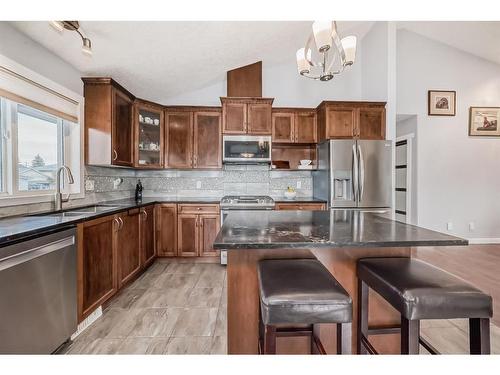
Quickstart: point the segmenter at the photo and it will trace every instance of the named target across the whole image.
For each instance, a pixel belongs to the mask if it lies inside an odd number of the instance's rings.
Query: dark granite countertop
[[[114,206],[103,211],[88,213],[72,216],[63,216],[54,211],[38,213],[28,216],[19,216],[0,218],[0,247],[1,247],[48,232],[73,226],[81,222],[113,214],[130,209],[143,207],[147,205],[158,203],[191,203],[195,204],[210,203],[219,203],[220,199],[209,197],[186,198],[150,197],[144,197],[141,202],[136,202],[135,199],[124,199],[101,202],[96,203],[96,205]],[[76,209],[80,207],[73,207],[65,209],[65,211]],[[88,205],[79,208],[91,207]]]
[[[220,249],[259,249],[282,248],[361,247],[391,247],[468,245],[468,241],[460,238],[391,220],[372,213],[365,213],[349,210],[332,210],[328,211],[270,211],[254,213],[230,213],[224,223],[222,228],[215,240],[214,247]]]

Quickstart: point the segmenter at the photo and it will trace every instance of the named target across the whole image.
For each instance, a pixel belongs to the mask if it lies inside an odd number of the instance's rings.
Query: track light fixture
[[[88,55],[92,55],[92,44],[90,39],[84,36],[80,30],[79,31],[80,26],[78,21],[49,21],[50,24],[56,31],[61,32],[65,29],[67,30],[74,31],[79,34],[82,40],[82,52]]]

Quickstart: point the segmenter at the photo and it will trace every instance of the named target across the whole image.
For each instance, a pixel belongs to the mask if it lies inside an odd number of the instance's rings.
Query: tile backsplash
[[[78,206],[96,203],[101,201],[133,197],[137,181],[140,179],[144,187],[143,196],[184,197],[214,197],[219,198],[225,195],[269,195],[275,198],[283,196],[284,192],[288,186],[295,188],[299,197],[312,197],[312,171],[283,171],[269,170],[267,166],[251,165],[226,165],[223,170],[137,170],[122,168],[114,168],[89,166],[85,167],[85,197],[72,200],[64,206]],[[33,213],[50,210],[54,204],[50,202],[33,204],[0,207],[0,217]]]

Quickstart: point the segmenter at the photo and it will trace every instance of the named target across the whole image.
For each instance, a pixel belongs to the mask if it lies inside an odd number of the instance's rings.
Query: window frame
[[[61,136],[58,136],[58,147],[63,148],[65,163],[71,168],[76,184],[63,186],[62,193],[71,193],[71,200],[85,198],[84,181],[84,97],[58,84],[35,72],[0,54],[0,89],[14,95],[21,94],[21,97],[36,104],[41,103],[42,108],[7,98],[1,102],[16,106],[18,103],[49,114],[57,118]],[[0,129],[0,142],[2,142],[3,173],[1,177],[4,189],[0,191],[0,207],[37,203],[53,202],[55,189],[43,190],[19,191],[18,178],[17,117],[15,120],[11,110],[3,110],[2,106]],[[45,104],[53,98],[57,99],[66,98],[74,107],[75,121],[71,121],[66,117],[57,115],[57,113],[65,114],[57,110],[58,106],[54,107]],[[62,125],[65,121],[74,123],[76,128],[71,127],[67,136]],[[32,85],[33,89],[28,90],[27,95],[26,83]],[[12,85],[12,81],[19,78],[19,84]],[[21,88],[16,94],[16,86]],[[58,163],[61,155],[58,151]],[[13,127],[13,120],[17,122]],[[43,107],[49,110],[44,112]],[[6,81],[6,86],[1,85]],[[75,134],[74,129],[79,131]]]

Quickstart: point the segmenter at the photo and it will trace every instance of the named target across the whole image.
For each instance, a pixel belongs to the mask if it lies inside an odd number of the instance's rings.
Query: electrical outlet
[[[196,181],[196,187],[197,189],[201,189],[201,181]]]
[[[296,186],[297,189],[301,189],[301,181],[297,181]]]
[[[85,183],[85,190],[88,191],[94,191],[95,187],[95,181],[93,180],[86,180]]]
[[[450,231],[453,229],[453,224],[452,222],[448,222],[447,225],[447,230]]]
[[[475,228],[475,223],[473,222],[469,222],[469,230],[470,232],[474,232]]]

